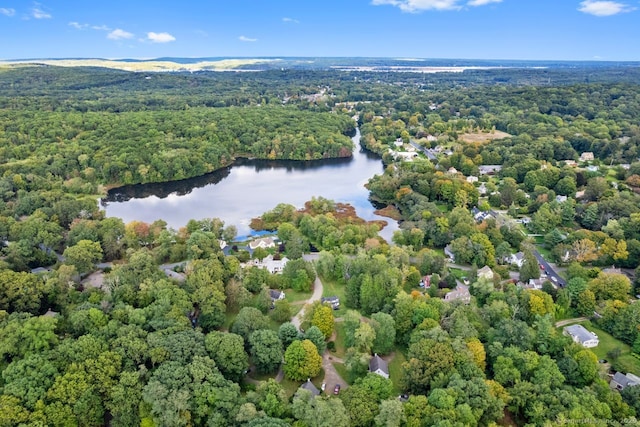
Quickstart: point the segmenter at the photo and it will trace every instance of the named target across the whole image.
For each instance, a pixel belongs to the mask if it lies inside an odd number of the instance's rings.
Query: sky
[[[640,0],[264,0],[149,0],[42,0],[38,2],[26,0],[0,0],[0,59],[55,58],[147,58],[170,57],[353,57],[578,60],[640,61]]]

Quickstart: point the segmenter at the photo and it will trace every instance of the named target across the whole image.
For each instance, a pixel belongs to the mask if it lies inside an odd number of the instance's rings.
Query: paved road
[[[320,301],[323,293],[323,284],[317,276],[314,282],[314,289],[312,294],[310,298],[306,302],[305,306],[299,311],[297,315],[292,318],[291,322],[299,329],[300,329],[301,322],[307,307],[309,305],[316,301]]]
[[[566,285],[566,281],[561,277],[551,265],[551,264],[547,262],[537,250],[533,250],[533,254],[541,265],[543,266],[546,273],[551,282],[555,284],[560,287],[564,287]]]

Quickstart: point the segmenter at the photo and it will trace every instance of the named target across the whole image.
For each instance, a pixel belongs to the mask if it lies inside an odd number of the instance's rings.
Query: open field
[[[607,359],[613,367],[625,373],[630,372],[636,375],[640,375],[640,360],[634,356],[630,347],[626,344],[620,341],[605,331],[594,326],[589,320],[585,322],[577,322],[590,331],[596,333],[599,339],[599,346],[590,349],[599,359]],[[617,348],[620,349],[620,356],[615,360],[611,360],[607,353]]]
[[[224,71],[235,70],[241,66],[276,61],[275,59],[227,59],[216,61],[205,61],[194,63],[180,63],[169,61],[129,61],[98,59],[63,59],[59,60],[49,59],[44,60],[0,62],[0,67],[5,67],[17,65],[25,65],[29,63],[33,63],[64,67],[98,67],[140,72],[165,72],[188,71],[200,71],[204,70],[215,71]]]
[[[481,143],[488,142],[494,140],[507,138],[512,136],[508,133],[496,130],[490,133],[482,132],[466,133],[458,136],[458,139],[464,142],[469,143]]]

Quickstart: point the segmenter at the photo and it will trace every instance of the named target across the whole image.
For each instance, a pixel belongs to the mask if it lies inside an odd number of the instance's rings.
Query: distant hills
[[[318,57],[274,57],[252,58],[213,57],[193,58],[164,57],[152,59],[114,59],[92,58],[51,58],[10,60],[0,61],[0,67],[32,65],[44,65],[70,67],[99,67],[142,72],[176,72],[215,71],[258,71],[280,69],[301,69],[318,70],[333,69],[396,72],[400,71],[429,73],[447,71],[461,71],[467,69],[521,68],[593,68],[640,67],[640,62],[586,61],[538,61],[514,60],[443,59],[401,58],[366,58],[346,57],[342,58]]]

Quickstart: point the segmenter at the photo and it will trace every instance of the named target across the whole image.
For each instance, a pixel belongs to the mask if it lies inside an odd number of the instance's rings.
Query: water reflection
[[[356,146],[353,157],[304,162],[239,159],[231,166],[203,176],[174,182],[125,186],[111,190],[101,202],[108,216],[120,217],[126,222],[137,220],[148,222],[163,219],[173,228],[180,228],[190,219],[217,217],[238,228],[239,235],[250,234],[249,223],[251,219],[274,207],[279,203],[287,203],[299,207],[312,198],[320,196],[340,202],[350,203],[355,207],[358,215],[366,220],[385,219],[389,224],[381,233],[382,237],[390,241],[392,234],[398,227],[396,222],[373,214],[375,209],[368,199],[368,191],[363,187],[370,177],[383,172],[383,165],[378,156],[359,147],[359,129],[353,139]]]

